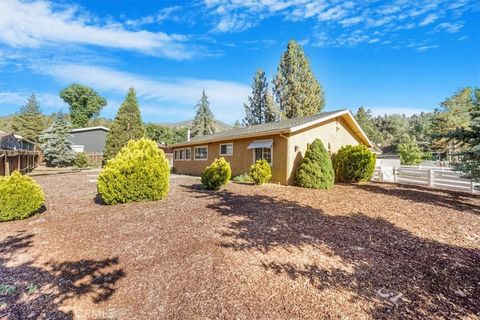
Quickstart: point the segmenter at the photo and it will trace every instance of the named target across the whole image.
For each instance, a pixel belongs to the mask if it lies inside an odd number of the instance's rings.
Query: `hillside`
[[[158,123],[156,124],[174,128],[183,128],[190,127],[192,123],[193,120],[184,120],[186,121],[182,121],[171,123]],[[218,120],[215,120],[217,130],[220,131],[224,131],[228,130],[232,128],[232,126],[228,124]]]

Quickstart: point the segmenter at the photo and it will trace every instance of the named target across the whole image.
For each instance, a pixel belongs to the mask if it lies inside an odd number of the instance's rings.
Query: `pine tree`
[[[192,123],[191,132],[191,137],[196,137],[214,133],[216,132],[216,128],[215,123],[214,116],[209,107],[209,103],[208,98],[205,93],[203,89],[201,98],[198,102],[195,108],[197,109],[195,118]]]
[[[450,139],[454,139],[460,143],[464,147],[464,151],[459,153],[459,161],[453,165],[455,169],[464,173],[465,178],[470,179],[476,182],[480,182],[480,88],[476,88],[474,91],[473,107],[470,113],[471,120],[468,128],[459,128],[449,133]]]
[[[239,120],[236,120],[234,124],[233,128],[240,128],[242,126]]]
[[[119,151],[131,140],[139,140],[145,136],[145,131],[140,112],[135,90],[132,86],[129,90],[125,100],[119,109],[111,126],[106,139],[106,143],[103,157],[105,162],[106,161],[116,156]]]
[[[415,137],[410,137],[398,146],[398,150],[400,155],[401,165],[417,165],[421,163],[423,158],[423,154],[418,145],[417,141]]]
[[[470,113],[474,107],[474,100],[472,88],[468,87],[458,91],[452,96],[448,98],[439,105],[443,108],[436,110],[433,116],[431,130],[434,138],[432,142],[432,148],[449,154],[453,154],[461,150],[461,146],[454,140],[448,138],[449,133],[458,129],[464,129],[468,127],[470,123]]]
[[[79,128],[84,127],[88,124],[89,120],[99,115],[101,110],[107,103],[105,99],[92,89],[86,86],[78,84],[73,84],[62,90],[59,94],[63,101],[69,104],[70,108],[70,116],[72,124],[75,128]]]
[[[57,167],[62,167],[71,165],[75,158],[76,154],[71,148],[70,133],[71,126],[66,115],[60,112],[56,117],[52,125],[40,135],[41,148],[48,166]]]
[[[39,104],[36,98],[35,94],[32,93],[25,105],[21,107],[20,112],[14,117],[12,127],[13,131],[21,136],[34,142],[39,142],[39,136],[46,127],[44,117],[41,112]]]
[[[268,84],[265,73],[262,69],[258,69],[255,74],[252,85],[252,94],[249,98],[249,104],[244,104],[245,111],[246,115],[243,121],[244,125],[252,125],[266,123],[276,121],[277,115],[276,107],[272,97],[269,91]]]
[[[295,40],[290,40],[288,44],[287,49],[282,56],[277,70],[277,74],[274,80],[274,91],[275,97],[281,111],[285,114],[286,118],[292,118],[311,115],[322,111],[325,104],[323,90],[321,86],[315,78],[310,68],[309,62],[300,45]]]
[[[375,143],[379,143],[379,136],[380,134],[373,122],[372,116],[370,110],[366,110],[362,105],[358,110],[354,117],[369,139]]]

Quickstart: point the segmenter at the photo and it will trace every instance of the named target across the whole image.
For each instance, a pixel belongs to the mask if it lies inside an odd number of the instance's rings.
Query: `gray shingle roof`
[[[325,112],[309,116],[290,119],[287,119],[283,121],[254,125],[246,127],[236,128],[231,129],[226,131],[220,132],[191,139],[192,140],[187,143],[192,144],[207,142],[213,140],[225,139],[230,138],[234,138],[238,136],[242,136],[248,134],[260,134],[264,132],[276,131],[283,130],[287,130],[306,123],[324,118],[336,113],[342,112],[348,109],[342,109],[333,111]],[[179,143],[180,145],[186,143],[187,141]]]

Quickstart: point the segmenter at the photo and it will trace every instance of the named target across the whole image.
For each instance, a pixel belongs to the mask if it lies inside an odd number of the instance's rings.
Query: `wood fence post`
[[[5,157],[5,176],[9,176],[10,174],[10,164],[8,160],[8,155],[6,152],[4,159]]]
[[[394,166],[393,171],[393,176],[394,182],[397,182],[397,166]]]
[[[428,185],[429,187],[433,187],[433,171],[432,169],[428,169]]]

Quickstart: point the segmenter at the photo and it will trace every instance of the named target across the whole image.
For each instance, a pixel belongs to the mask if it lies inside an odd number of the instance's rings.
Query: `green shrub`
[[[353,146],[349,145],[341,148],[333,158],[333,162],[336,176],[339,181],[346,182],[364,182],[369,181],[374,173],[376,161],[376,155],[369,150],[365,145],[359,145]]]
[[[6,221],[22,219],[29,217],[41,208],[45,200],[44,193],[38,184],[30,177],[22,175],[17,171],[14,171],[10,177],[0,177],[0,221]]]
[[[233,178],[232,180],[236,182],[253,182],[252,178],[247,173],[243,173],[243,174],[238,175],[234,177]]]
[[[316,139],[313,143],[309,144],[304,157],[296,173],[296,184],[301,187],[319,189],[329,189],[333,186],[335,177],[331,159],[321,140]]]
[[[80,152],[76,154],[76,155],[74,163],[76,167],[81,168],[86,168],[90,166],[89,161],[88,155],[84,152]]]
[[[263,183],[269,182],[272,177],[271,169],[269,164],[266,160],[262,159],[263,160],[258,160],[251,166],[250,171],[250,176],[253,182],[258,185],[265,184]]]
[[[98,193],[105,204],[112,204],[163,199],[167,194],[169,190],[169,180],[170,170],[168,162],[163,151],[159,149],[155,142],[148,139],[143,138],[139,140],[132,140],[112,159],[107,162],[98,178]]]
[[[231,171],[230,164],[222,157],[218,159],[215,159],[213,163],[204,170],[201,177],[201,182],[204,188],[208,190],[217,190],[228,183],[231,177]]]

